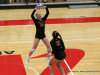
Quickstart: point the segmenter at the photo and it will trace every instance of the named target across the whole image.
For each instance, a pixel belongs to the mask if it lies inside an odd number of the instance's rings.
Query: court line
[[[64,41],[77,41],[80,40],[78,41],[87,40],[100,40],[100,38],[93,38],[89,39],[75,39],[63,40]],[[0,42],[0,44],[7,43],[33,43],[35,41],[23,41],[19,42]],[[50,34],[49,32],[49,36],[52,37]],[[41,40],[40,42],[42,42]]]
[[[73,41],[82,40],[80,41],[85,40],[100,40],[100,38],[93,38],[89,39],[75,39],[63,40],[66,41]]]
[[[74,75],[68,64],[66,60],[64,60],[64,61],[66,65],[70,71],[72,75]],[[52,37],[49,31],[47,31],[49,35],[51,38],[52,40]]]
[[[47,32],[51,38],[52,40],[52,37],[49,31],[47,31]]]
[[[1,15],[8,15],[17,14],[21,15],[19,14],[30,14],[30,12],[27,12],[23,13],[6,13],[0,14]]]
[[[20,42],[0,42],[0,44],[7,43],[33,43],[35,41],[24,41]],[[41,40],[40,42],[42,42]]]
[[[23,65],[26,67],[36,72],[37,75],[39,75],[37,71],[32,68],[28,66]]]
[[[89,39],[75,39],[63,40],[64,41],[77,41],[80,40],[78,41],[87,40],[100,40],[100,38],[93,38]],[[20,41],[22,42],[18,41],[20,42],[0,42],[0,44],[7,43],[33,43],[35,41]],[[49,32],[49,36],[52,37],[50,34]],[[42,42],[41,40],[40,42]]]
[[[72,75],[74,75],[68,64],[66,60],[64,60],[65,63],[70,71]]]

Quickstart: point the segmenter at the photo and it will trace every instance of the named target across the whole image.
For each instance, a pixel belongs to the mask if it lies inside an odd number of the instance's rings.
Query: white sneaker
[[[51,57],[50,55],[48,58],[47,56],[47,60],[50,61]]]
[[[26,63],[25,63],[28,67],[29,63],[29,60],[26,59]]]

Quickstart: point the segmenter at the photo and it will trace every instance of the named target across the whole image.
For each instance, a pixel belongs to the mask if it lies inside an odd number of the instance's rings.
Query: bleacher
[[[43,3],[43,5],[46,5],[50,8],[57,7],[62,7],[75,8],[92,8],[90,7],[94,8],[98,8],[99,4],[100,6],[100,1],[94,0],[47,0],[45,4],[44,1],[45,0],[41,0],[41,3]],[[7,4],[4,3],[0,4],[0,9],[23,9],[26,8],[24,9],[31,8],[32,8],[37,5],[37,4],[36,0],[29,0],[27,3],[27,0],[10,0],[12,1],[7,3],[9,4],[5,3]]]

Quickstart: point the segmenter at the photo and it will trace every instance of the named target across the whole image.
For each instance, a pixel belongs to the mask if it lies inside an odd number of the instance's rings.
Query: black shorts
[[[57,60],[61,60],[65,58],[66,56],[65,51],[63,54],[55,55],[55,57]]]
[[[41,35],[37,34],[36,33],[35,38],[42,39],[46,37],[46,35],[45,34]]]

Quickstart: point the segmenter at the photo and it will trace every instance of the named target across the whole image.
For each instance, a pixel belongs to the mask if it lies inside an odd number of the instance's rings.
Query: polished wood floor
[[[54,30],[55,30],[59,32],[61,34],[65,44],[66,48],[67,49],[71,48],[76,49],[80,49],[84,50],[85,54],[85,55],[81,61],[71,70],[76,71],[100,71],[100,22],[96,22],[92,23],[79,23],[61,24],[47,24],[46,27],[46,35],[50,42],[51,38],[47,32],[48,31],[49,31],[51,35]],[[31,49],[33,44],[35,32],[35,26],[33,25],[19,25],[17,26],[0,26],[0,47],[1,51],[9,51],[13,50],[16,51],[12,54],[14,55],[17,54],[21,54],[23,62],[24,64],[25,62],[29,52]],[[59,8],[49,8],[50,14],[48,18],[50,19],[53,18],[75,18],[84,16],[87,17],[100,17],[100,8],[89,8],[77,9]],[[31,14],[34,8],[32,9],[24,9],[6,10],[0,10],[0,20],[18,20],[27,19],[31,19]],[[36,70],[39,74],[46,68],[48,63],[46,59],[47,58],[37,58],[39,59],[30,60],[30,65],[28,66]],[[37,49],[36,50],[33,54],[32,57],[37,56],[43,54],[47,52],[47,48],[46,47],[43,43],[44,42],[40,42]],[[78,72],[80,73],[74,73],[74,75],[100,75],[100,72],[94,73],[84,73]],[[27,67],[25,67],[27,74],[28,75],[37,75],[33,70]],[[42,14],[43,17],[45,13],[45,11],[43,8],[42,10],[38,10],[36,11]],[[4,55],[6,55],[6,53],[1,54]],[[67,74],[70,75],[71,75],[71,73]],[[75,40],[70,40],[73,39]]]

